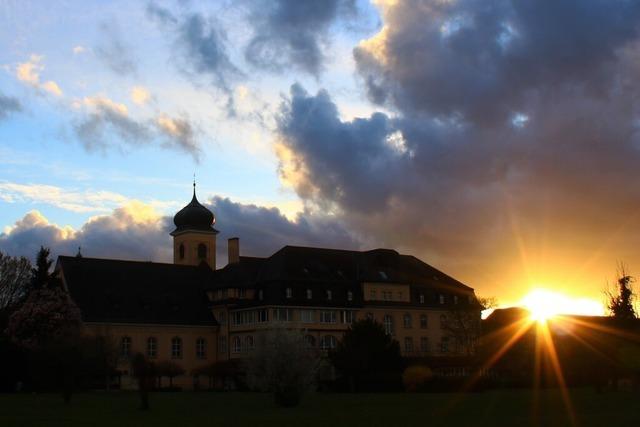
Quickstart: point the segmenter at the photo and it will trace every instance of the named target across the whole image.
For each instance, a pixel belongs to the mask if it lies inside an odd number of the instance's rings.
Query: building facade
[[[139,352],[156,361],[172,361],[184,369],[185,374],[174,380],[175,384],[188,388],[202,381],[196,372],[213,363],[243,358],[253,349],[261,332],[277,325],[301,331],[310,348],[326,351],[335,348],[342,335],[354,321],[367,318],[376,319],[398,342],[405,357],[448,356],[460,353],[459,339],[447,325],[450,311],[460,309],[469,310],[480,315],[474,290],[415,257],[387,249],[359,251],[306,247],[286,246],[267,258],[240,256],[239,238],[228,239],[228,264],[216,270],[216,235],[214,214],[196,200],[195,187],[192,201],[175,215],[173,236],[174,262],[170,264],[59,256],[56,270],[74,302],[79,306],[87,329],[93,333],[108,336],[117,344],[120,355],[119,368],[123,375],[123,387],[132,386],[129,361],[132,355]]]

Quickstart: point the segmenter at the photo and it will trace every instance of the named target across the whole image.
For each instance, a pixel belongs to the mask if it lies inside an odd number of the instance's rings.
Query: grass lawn
[[[125,427],[130,426],[178,427],[185,426],[324,426],[493,426],[560,426],[571,425],[559,390],[542,390],[536,400],[534,392],[523,390],[502,390],[473,394],[315,394],[306,396],[300,407],[285,409],[275,407],[269,395],[250,393],[155,393],[150,396],[151,409],[148,413],[137,410],[138,396],[131,392],[104,392],[75,394],[70,405],[64,405],[60,396],[48,394],[44,395],[0,395],[0,427],[41,426]],[[640,394],[625,392],[597,394],[591,389],[570,390],[570,397],[577,426],[627,426],[640,425]]]

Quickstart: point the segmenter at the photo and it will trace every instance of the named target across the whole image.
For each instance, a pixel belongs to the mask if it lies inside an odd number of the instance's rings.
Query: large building
[[[286,246],[266,258],[241,256],[239,238],[228,239],[228,264],[216,270],[216,239],[215,216],[197,201],[194,184],[193,200],[175,215],[173,236],[174,264],[60,256],[55,269],[72,298],[82,312],[84,325],[92,332],[110,337],[118,343],[121,356],[120,369],[127,377],[130,356],[139,351],[155,361],[170,360],[182,366],[187,374],[176,382],[188,388],[197,380],[192,373],[209,364],[245,356],[253,348],[259,333],[277,324],[301,330],[309,346],[321,350],[332,350],[352,321],[371,317],[383,325],[386,331],[397,339],[404,355],[408,357],[447,355],[457,352],[455,341],[445,326],[450,310],[467,307],[472,310],[476,302],[474,290],[415,257],[387,249],[362,251]]]

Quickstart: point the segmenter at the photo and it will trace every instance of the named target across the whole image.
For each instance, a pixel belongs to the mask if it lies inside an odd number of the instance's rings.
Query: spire
[[[195,199],[196,195],[196,180],[195,173],[194,171],[193,178],[193,196]]]
[[[78,251],[76,255],[77,258],[82,258],[81,250],[81,246],[78,246]]]

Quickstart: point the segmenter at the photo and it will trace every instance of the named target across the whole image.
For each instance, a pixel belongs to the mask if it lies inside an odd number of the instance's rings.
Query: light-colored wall
[[[131,337],[130,357],[126,358],[119,356],[118,365],[119,371],[129,373],[122,376],[122,388],[136,388],[136,383],[131,373],[131,357],[139,352],[147,356],[147,339],[154,336],[157,340],[157,357],[151,361],[173,361],[186,371],[185,375],[174,378],[173,385],[189,389],[193,387],[192,370],[216,361],[217,352],[216,327],[211,327],[168,325],[120,324],[98,324],[86,323],[85,326],[90,333],[106,337],[112,340],[120,355],[120,346],[122,337]],[[172,358],[171,349],[171,340],[175,337],[180,337],[182,341],[182,358]],[[206,342],[206,351],[205,358],[201,359],[196,357],[196,342],[197,338],[204,338]],[[165,379],[163,385],[167,385],[169,380]]]
[[[216,268],[216,234],[213,232],[209,233],[205,232],[190,231],[186,231],[173,236],[174,246],[174,264],[187,265],[199,265],[202,260],[198,256],[198,245],[202,243],[207,247],[207,257],[205,260],[213,270]],[[180,258],[179,248],[182,243],[185,248],[185,254],[184,258]]]

